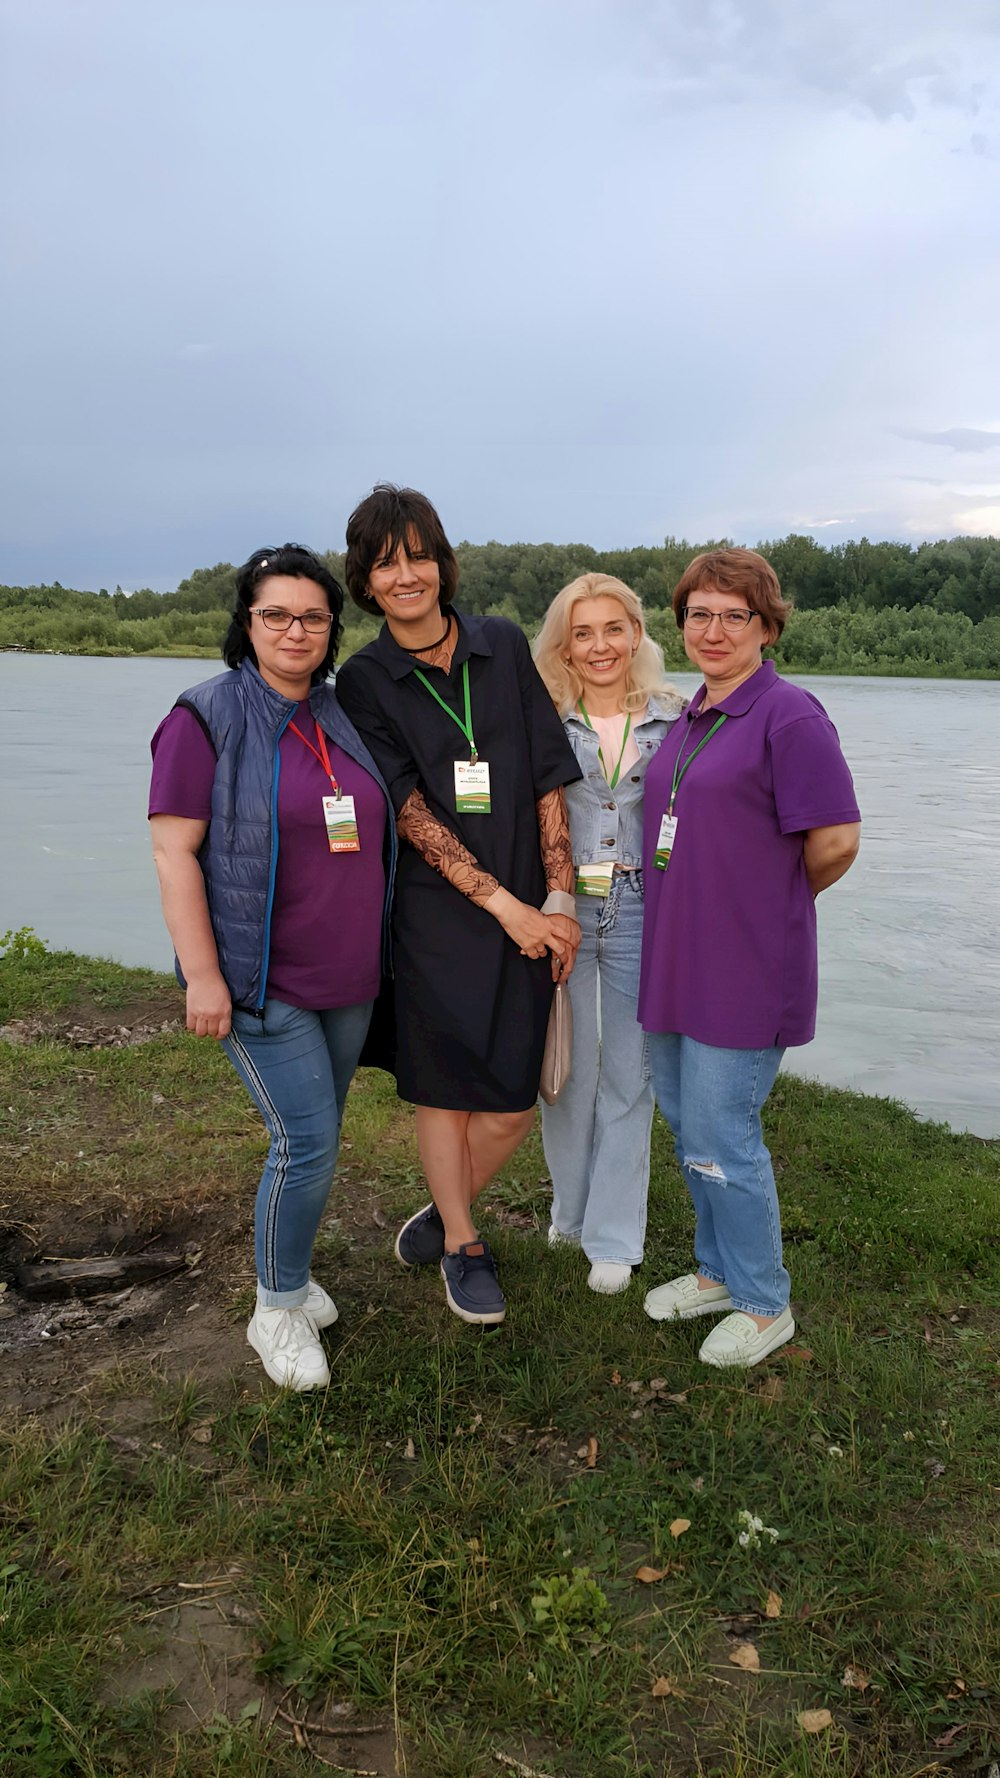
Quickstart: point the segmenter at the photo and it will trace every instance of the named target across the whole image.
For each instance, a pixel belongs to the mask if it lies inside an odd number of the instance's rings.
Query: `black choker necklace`
[[[449,614],[444,632],[434,643],[426,645],[420,648],[412,648],[400,643],[396,644],[409,654],[418,655],[432,651],[443,645],[450,633],[451,619]]]

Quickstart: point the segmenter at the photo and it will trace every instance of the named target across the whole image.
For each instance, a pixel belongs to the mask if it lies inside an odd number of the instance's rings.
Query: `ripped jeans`
[[[771,1159],[763,1140],[760,1112],[775,1081],[784,1051],[778,1047],[759,1050],[717,1048],[674,1033],[648,1033],[648,1053],[657,1104],[673,1130],[676,1152],[696,1214],[695,1255],[700,1273],[727,1288],[734,1308],[762,1316],[776,1316],[788,1305],[790,1280],[783,1264],[779,1209]]]

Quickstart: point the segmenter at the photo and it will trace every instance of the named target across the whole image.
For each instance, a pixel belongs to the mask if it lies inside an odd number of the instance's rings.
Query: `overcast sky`
[[[1000,7],[991,0],[452,0],[3,0],[0,582],[171,588],[190,570],[287,538],[340,548],[348,511],[378,478],[409,482],[431,494],[453,540],[585,541],[601,547],[728,536],[744,543],[806,530],[822,541],[1000,531]]]

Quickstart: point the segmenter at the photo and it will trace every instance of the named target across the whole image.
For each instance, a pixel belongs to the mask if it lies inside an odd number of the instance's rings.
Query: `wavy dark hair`
[[[412,537],[416,539],[420,547],[436,560],[440,575],[440,604],[453,603],[459,575],[458,563],[437,512],[427,497],[414,489],[383,482],[377,485],[358,505],[348,520],[345,576],[351,597],[362,610],[379,617],[385,615],[367,590],[368,580],[373,567],[386,556],[394,556],[401,544],[409,556]]]
[[[237,668],[246,657],[258,666],[257,657],[250,638],[250,607],[256,603],[261,588],[270,577],[282,575],[310,580],[322,589],[333,617],[326,653],[312,674],[310,684],[315,686],[324,682],[329,675],[336,659],[343,628],[341,621],[344,603],[343,589],[322,560],[312,551],[298,544],[289,542],[278,547],[258,549],[237,571],[236,600],[230,624],[222,644],[223,659],[230,668]]]

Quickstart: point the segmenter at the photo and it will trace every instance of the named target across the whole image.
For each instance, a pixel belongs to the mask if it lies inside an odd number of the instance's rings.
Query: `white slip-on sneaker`
[[[330,1372],[315,1323],[302,1307],[270,1309],[259,1305],[247,1328],[247,1340],[258,1354],[269,1377],[277,1384],[299,1391],[326,1386],[330,1380]]]
[[[626,1263],[610,1262],[593,1262],[588,1278],[588,1285],[591,1290],[601,1294],[620,1294],[628,1289],[632,1276],[632,1266]]]
[[[322,1286],[310,1276],[308,1283],[308,1291],[303,1307],[318,1329],[329,1327],[338,1320],[338,1310],[333,1300]]]
[[[761,1329],[750,1315],[738,1311],[731,1314],[713,1328],[699,1350],[699,1359],[714,1367],[733,1367],[748,1368],[758,1363],[789,1340],[796,1330],[790,1309],[786,1308],[771,1322]]]
[[[699,1289],[696,1275],[690,1274],[681,1276],[650,1291],[644,1301],[645,1312],[654,1320],[687,1319],[714,1313],[724,1313],[732,1308],[728,1288],[723,1284],[704,1289]]]

